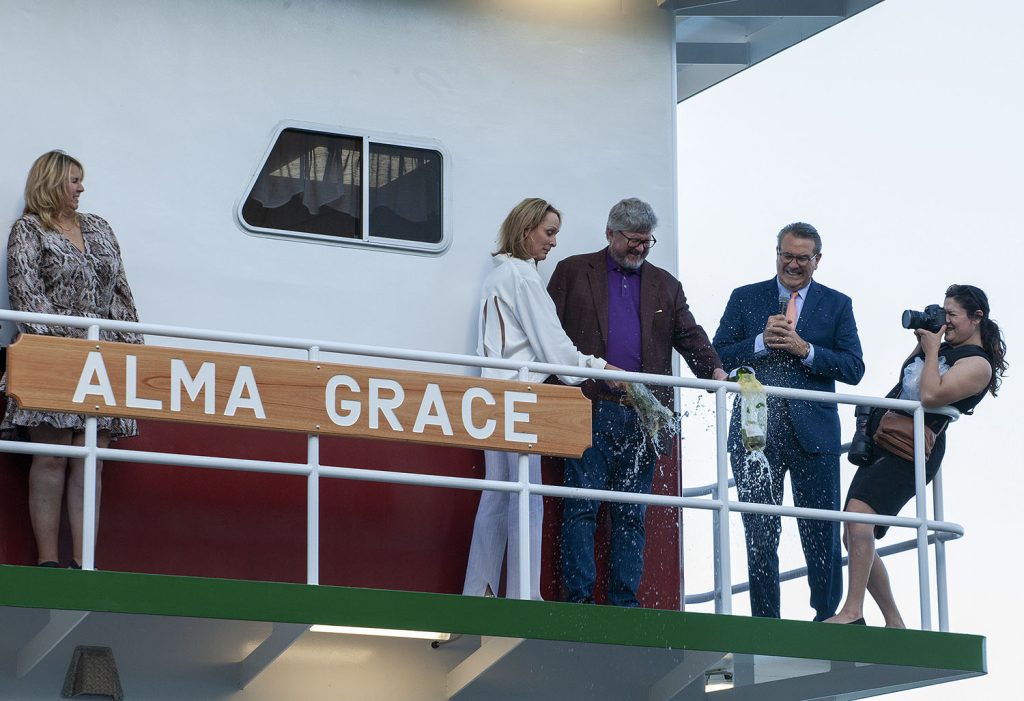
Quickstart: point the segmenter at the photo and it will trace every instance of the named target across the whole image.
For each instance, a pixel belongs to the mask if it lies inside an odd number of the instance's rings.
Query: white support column
[[[20,678],[25,676],[36,666],[69,634],[88,616],[89,611],[76,611],[50,610],[50,621],[18,652],[16,664],[16,676]]]
[[[319,434],[307,434],[307,464],[310,470],[307,479],[307,583],[313,585],[319,584],[319,470],[320,466],[319,439]],[[313,345],[308,350],[308,360],[313,361],[319,360],[319,346]]]
[[[678,590],[679,600],[678,610],[685,611],[686,587],[685,567],[686,563],[685,544],[685,509],[678,507],[675,511],[677,521],[676,525],[678,546],[677,547],[679,562],[678,566],[679,586]],[[676,455],[678,456],[678,467],[676,477],[676,489],[679,496],[684,496],[684,481],[682,453],[683,449],[682,444],[683,439],[681,417],[679,423],[679,430],[675,438]],[[680,387],[673,387],[673,405],[676,409],[682,407]],[[678,363],[674,367],[674,372],[678,372]]]
[[[85,421],[84,446],[88,451],[84,461],[82,532],[82,560],[80,564],[83,570],[95,570],[95,547],[97,503],[97,418],[93,416],[87,416]],[[87,330],[87,339],[94,341],[98,341],[100,337],[100,330],[98,325],[90,325]]]
[[[305,624],[274,623],[270,635],[239,664],[239,676],[238,689],[244,689],[260,674],[264,671],[300,637],[309,630],[310,626]]]
[[[919,592],[922,630],[931,630],[930,584],[929,579],[928,551],[927,502],[924,444],[924,409],[919,406],[915,411],[913,416],[914,434],[914,449],[916,500],[916,515],[920,522],[917,528],[917,547],[919,578]]]
[[[938,537],[941,534],[936,534],[935,543],[937,604],[939,623],[939,630],[947,633],[949,629],[948,610],[948,586],[947,582],[946,545],[945,541]],[[933,479],[933,509],[935,521],[944,521],[944,510],[942,473],[940,469]]]
[[[519,541],[519,551],[513,555],[518,558],[519,566],[519,599],[527,600],[531,598],[531,584],[532,576],[531,572],[530,503],[529,458],[527,454],[519,453],[518,458],[518,472],[519,490],[517,498]],[[519,373],[519,381],[528,382],[528,368],[520,368]]]
[[[716,599],[715,597],[715,612],[721,614],[731,614],[732,584],[731,586],[729,500],[728,471],[729,467],[728,454],[727,391],[723,386],[715,391],[716,409],[716,434],[717,496],[722,506],[714,513],[717,517],[714,539],[715,577]]]

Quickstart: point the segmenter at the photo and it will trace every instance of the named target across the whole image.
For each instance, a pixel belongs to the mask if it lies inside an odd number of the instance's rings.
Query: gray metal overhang
[[[658,0],[661,6],[675,15],[676,26],[677,100],[682,101],[858,13],[878,4],[882,0]]]
[[[111,647],[127,698],[153,701],[304,698],[310,701],[384,698],[402,701],[499,701],[527,698],[538,701],[584,698],[595,701],[683,701],[694,699],[780,701],[832,698],[844,701],[982,675],[986,670],[984,638],[978,636],[681,612],[326,586],[0,565],[0,699],[55,699],[76,646]],[[455,633],[462,636],[436,649],[419,640],[311,633],[312,623]],[[713,692],[705,685],[715,674],[729,670],[733,688]]]

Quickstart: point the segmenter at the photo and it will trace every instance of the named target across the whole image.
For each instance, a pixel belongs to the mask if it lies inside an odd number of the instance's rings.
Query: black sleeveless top
[[[939,346],[938,355],[940,363],[951,368],[957,361],[970,357],[982,357],[991,364],[991,358],[980,345],[967,345],[956,347],[944,343]],[[985,396],[988,391],[987,385],[983,390],[976,394],[951,403],[950,406],[955,408],[963,415],[969,415]],[[940,415],[926,414],[926,424],[934,431],[938,432],[949,422],[948,418]],[[901,366],[899,388],[901,392],[905,369],[917,359],[924,359],[924,351],[919,351]]]

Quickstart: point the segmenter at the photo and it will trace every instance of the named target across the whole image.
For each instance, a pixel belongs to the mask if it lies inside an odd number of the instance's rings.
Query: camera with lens
[[[945,310],[940,305],[932,304],[925,307],[924,311],[904,310],[902,317],[902,324],[905,329],[924,329],[933,333],[937,333],[946,322],[947,318]]]
[[[869,433],[869,424],[873,408],[869,406],[857,405],[854,412],[855,422],[855,432],[851,442],[847,457],[851,463],[861,466],[866,465],[871,461],[874,450],[874,442],[872,437]]]

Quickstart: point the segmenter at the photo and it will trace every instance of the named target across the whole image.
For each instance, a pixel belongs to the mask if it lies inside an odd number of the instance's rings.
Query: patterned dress
[[[108,223],[94,214],[80,214],[80,225],[85,248],[84,253],[61,233],[46,228],[35,215],[25,215],[13,224],[8,243],[8,279],[11,310],[129,321],[138,321],[136,309],[126,277],[118,243]],[[22,434],[24,429],[45,423],[58,428],[85,429],[85,415],[27,410],[19,408],[13,398],[9,398],[0,430]],[[86,328],[20,323],[19,332],[76,338],[86,338]],[[112,439],[137,435],[137,425],[134,419],[98,417],[98,429],[109,431]],[[141,344],[144,338],[139,334],[101,330],[101,340]],[[0,383],[0,390],[6,391],[6,373]]]

